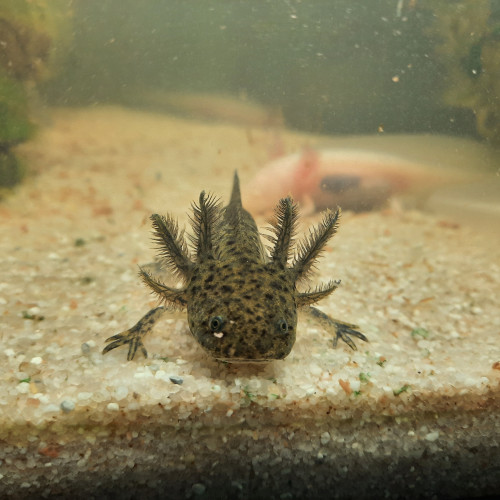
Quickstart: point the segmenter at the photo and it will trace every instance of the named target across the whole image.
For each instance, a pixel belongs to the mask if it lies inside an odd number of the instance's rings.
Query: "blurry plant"
[[[434,21],[427,32],[436,40],[435,53],[443,66],[445,74],[443,100],[448,105],[472,110],[476,117],[476,126],[479,134],[492,142],[500,143],[500,11],[497,1],[489,0],[459,0],[452,2],[448,0],[421,0],[418,5],[433,12]]]
[[[12,149],[17,144],[25,141],[32,137],[36,127],[32,116],[31,103],[36,85],[51,74],[62,52],[59,48],[63,45],[60,41],[69,39],[70,33],[68,20],[71,16],[72,0],[2,0],[0,4],[0,187],[11,187],[21,180],[24,170]]]

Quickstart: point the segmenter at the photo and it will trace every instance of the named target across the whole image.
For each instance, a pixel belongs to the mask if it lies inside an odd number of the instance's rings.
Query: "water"
[[[130,104],[129,88],[139,101],[141,93],[154,90],[244,95],[282,111],[286,122],[294,128],[328,134],[376,133],[380,127],[387,133],[416,132],[475,134],[473,111],[443,105],[442,90],[448,86],[450,77],[436,53],[437,32],[442,28],[424,2],[385,0],[371,3],[342,1],[295,2],[291,1],[265,2],[227,1],[211,2],[195,1],[191,3],[154,1],[140,3],[126,0],[117,6],[116,2],[75,2],[74,47],[64,69],[50,95],[55,102],[88,103],[121,101],[120,95]]]
[[[0,199],[0,382],[0,480],[0,496],[33,497],[62,491],[77,496],[130,496],[140,489],[149,497],[306,498],[314,492],[323,497],[433,497],[488,496],[498,491],[498,404],[500,393],[500,222],[499,129],[498,1],[383,0],[377,1],[217,1],[55,0],[51,2],[0,0],[0,160],[0,176],[24,180]],[[302,209],[298,237],[321,220],[320,211],[342,205],[340,230],[326,249],[311,284],[341,278],[341,288],[320,303],[321,311],[357,325],[370,341],[355,352],[340,344],[336,350],[326,329],[299,315],[296,343],[287,359],[262,366],[227,366],[208,357],[189,333],[185,312],[170,312],[144,341],[150,355],[127,363],[123,347],[102,356],[105,338],[127,329],[156,304],[137,276],[137,265],[147,265],[155,275],[163,272],[155,257],[149,215],[169,213],[187,228],[190,205],[204,189],[228,201],[234,169],[239,171],[244,202],[262,228],[280,197],[292,194]],[[175,278],[165,275],[166,284],[176,286]]]
[[[58,49],[63,54],[57,76],[40,85],[40,91],[51,105],[73,106],[109,104],[214,122],[223,121],[245,126],[283,127],[326,136],[324,145],[334,144],[338,136],[355,135],[358,149],[380,149],[422,162],[429,168],[443,167],[485,173],[486,181],[467,194],[476,198],[486,184],[484,208],[472,220],[483,225],[497,224],[495,201],[498,191],[490,187],[489,175],[498,163],[496,150],[500,139],[497,103],[499,69],[494,55],[498,42],[498,0],[460,3],[393,0],[373,2],[264,2],[228,1],[191,3],[154,1],[143,3],[125,0],[117,6],[116,2],[73,2],[72,35]],[[464,143],[431,145],[423,139],[410,146],[397,139],[399,134],[465,137]],[[460,221],[465,219],[459,208],[462,193],[451,196],[446,213],[459,212]],[[269,159],[289,152],[277,138],[269,147]],[[486,146],[480,150],[469,148],[470,139]],[[361,189],[359,197],[372,197],[371,193]],[[381,187],[391,197],[394,188]],[[428,180],[432,192],[436,186],[432,179]],[[456,172],[457,181],[462,178],[462,172]],[[373,145],[373,137],[382,138]],[[274,195],[285,195],[284,189]]]

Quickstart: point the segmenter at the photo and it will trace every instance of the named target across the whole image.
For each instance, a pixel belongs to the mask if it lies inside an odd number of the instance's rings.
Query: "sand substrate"
[[[289,358],[262,366],[223,365],[207,357],[190,335],[183,312],[169,314],[145,341],[150,357],[127,362],[124,348],[100,355],[106,338],[131,326],[156,303],[137,278],[137,265],[154,260],[148,217],[153,212],[172,213],[187,223],[186,210],[202,189],[213,190],[227,200],[234,168],[239,170],[243,185],[268,158],[276,135],[268,131],[199,123],[116,108],[100,108],[84,110],[57,110],[36,141],[22,147],[22,152],[35,174],[0,205],[0,304],[1,330],[0,369],[0,497],[19,498],[363,498],[469,497],[500,492],[500,251],[498,230],[485,232],[438,215],[403,209],[361,214],[344,213],[340,230],[318,265],[318,279],[342,279],[342,287],[319,305],[324,311],[346,321],[357,323],[371,341],[354,352],[343,344],[334,350],[326,332],[306,318],[299,320],[297,342]],[[443,152],[452,142],[467,151],[467,142],[423,137],[409,140],[416,150]],[[282,142],[290,152],[326,140],[282,131]],[[305,218],[302,229],[319,220],[317,215]]]

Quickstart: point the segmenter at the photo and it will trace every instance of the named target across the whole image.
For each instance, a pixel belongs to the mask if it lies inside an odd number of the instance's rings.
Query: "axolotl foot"
[[[314,307],[310,307],[306,310],[312,317],[324,326],[327,330],[332,332],[335,336],[333,338],[333,348],[336,348],[339,339],[345,342],[352,350],[357,350],[356,345],[350,336],[354,336],[368,343],[367,337],[355,329],[359,327],[353,324],[347,323],[331,318],[325,313]]]
[[[105,342],[109,344],[103,349],[102,353],[104,354],[122,345],[129,344],[129,349],[127,357],[129,361],[133,359],[138,350],[141,351],[145,358],[147,358],[147,351],[143,344],[142,339],[145,335],[151,331],[157,321],[165,311],[165,307],[161,306],[151,310],[143,317],[131,328],[119,334],[107,338]]]

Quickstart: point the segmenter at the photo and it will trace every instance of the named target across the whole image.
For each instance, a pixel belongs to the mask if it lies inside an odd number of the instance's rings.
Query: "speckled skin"
[[[334,334],[334,347],[339,337],[352,348],[356,348],[351,335],[366,341],[366,337],[356,330],[354,325],[335,320],[310,305],[320,300],[335,290],[341,282],[332,281],[312,291],[299,292],[295,284],[306,277],[327,242],[336,232],[340,211],[326,211],[322,221],[298,247],[292,265],[288,264],[298,215],[297,207],[289,197],[279,201],[269,235],[264,235],[271,243],[269,254],[262,245],[257,227],[251,215],[242,207],[238,177],[235,173],[232,195],[229,205],[223,209],[216,199],[201,193],[198,205],[193,205],[192,223],[194,235],[190,239],[196,258],[191,259],[182,233],[172,218],[153,214],[154,239],[158,244],[163,264],[180,277],[184,285],[179,288],[170,288],[144,270],[140,271],[142,279],[167,306],[187,307],[189,327],[195,339],[212,357],[227,362],[264,362],[285,358],[290,352],[296,339],[297,309],[302,308]],[[127,359],[132,360],[138,349],[147,356],[142,340],[166,309],[162,305],[150,311],[131,329],[109,338],[103,353],[124,344],[130,344]]]
[[[229,361],[247,360],[262,361],[274,359],[281,359],[288,355],[294,345],[297,320],[297,311],[294,293],[294,284],[287,270],[257,262],[246,262],[243,256],[233,261],[225,263],[209,263],[200,267],[200,273],[192,280],[190,289],[192,299],[188,303],[188,318],[190,329],[197,341],[212,355],[218,359]],[[207,318],[218,316],[224,319],[223,329],[219,332],[212,332]]]

